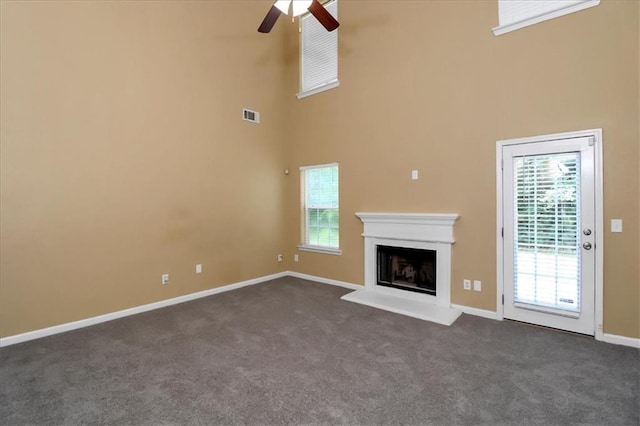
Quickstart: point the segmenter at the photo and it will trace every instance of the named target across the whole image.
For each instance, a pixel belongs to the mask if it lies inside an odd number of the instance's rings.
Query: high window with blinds
[[[495,35],[499,35],[525,27],[595,6],[599,4],[601,0],[498,0],[499,20],[499,26],[492,29]]]
[[[302,204],[303,212],[303,243],[299,248],[303,250],[309,250],[327,252],[339,255],[339,181],[338,164],[331,164],[301,167]]]
[[[580,160],[579,153],[570,153],[529,156],[514,159],[514,215],[517,219],[514,223],[514,268],[515,274],[514,303],[519,304],[529,304],[551,308],[569,312],[580,312],[580,212]]]
[[[321,92],[338,86],[338,29],[330,32],[312,15],[308,13],[300,19],[301,33],[300,85],[300,92],[296,97],[301,98]],[[334,18],[338,18],[338,10],[337,0],[332,0],[323,4],[327,10]]]

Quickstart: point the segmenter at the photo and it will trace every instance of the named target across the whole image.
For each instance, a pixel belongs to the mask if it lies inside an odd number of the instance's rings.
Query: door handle
[[[583,243],[583,248],[586,250],[590,250],[592,248],[592,244],[590,242],[587,242]]]
[[[590,230],[592,229],[586,228],[583,230],[583,234],[586,236],[587,236],[591,235],[592,231]]]

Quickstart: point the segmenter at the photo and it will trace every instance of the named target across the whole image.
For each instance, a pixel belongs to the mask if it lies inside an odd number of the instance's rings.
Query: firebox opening
[[[436,251],[399,247],[383,246],[377,245],[377,284],[383,286],[391,287],[404,290],[436,295]]]

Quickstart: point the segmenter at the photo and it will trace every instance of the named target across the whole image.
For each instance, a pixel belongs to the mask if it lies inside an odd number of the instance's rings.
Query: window
[[[338,29],[328,32],[312,14],[308,13],[300,18],[301,36],[300,83],[300,91],[297,95],[298,99],[318,93],[338,86]],[[337,0],[333,0],[324,3],[324,7],[337,19]]]
[[[339,182],[338,164],[331,164],[301,167],[302,208],[303,212],[302,236],[303,244],[297,248],[303,250],[324,252],[334,254],[341,254],[339,247]]]
[[[492,29],[495,35],[499,35],[541,22],[598,5],[601,0],[498,0],[499,16],[499,26]]]

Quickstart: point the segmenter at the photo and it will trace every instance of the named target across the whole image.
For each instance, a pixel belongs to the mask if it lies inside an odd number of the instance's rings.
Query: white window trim
[[[500,25],[492,29],[493,33],[497,36],[529,26],[548,20],[552,19],[599,5],[600,0],[586,0],[586,1],[561,9],[528,18],[523,20],[502,25]]]
[[[309,96],[329,90],[335,88],[339,86],[339,80],[335,80],[325,84],[312,89],[306,91],[302,91],[296,94],[298,100]]]
[[[298,250],[312,252],[335,255],[342,255],[342,250],[338,248],[322,246],[302,244],[297,246]]]
[[[306,166],[300,166],[298,170],[303,171],[312,169],[325,168],[330,167],[334,167],[338,166],[339,168],[339,163],[335,162],[334,163],[330,163],[314,165]]]
[[[342,255],[342,250],[338,247],[325,246],[308,244],[301,244],[297,246],[297,250],[303,251],[320,253],[334,255]],[[302,166],[299,168],[300,172],[312,169],[332,167],[339,167],[339,163],[336,162],[332,163],[321,164],[308,166]]]

